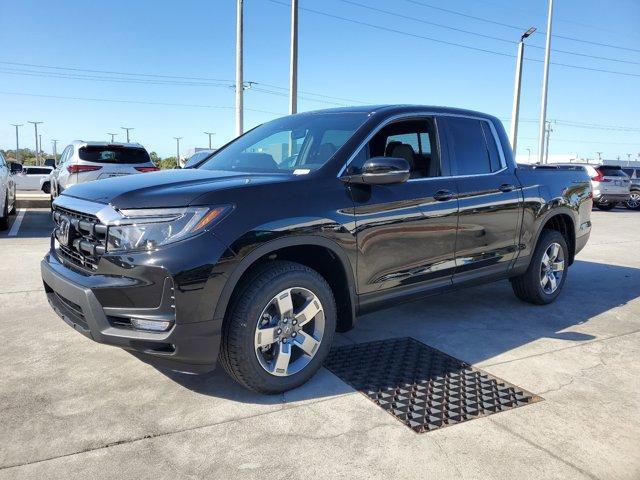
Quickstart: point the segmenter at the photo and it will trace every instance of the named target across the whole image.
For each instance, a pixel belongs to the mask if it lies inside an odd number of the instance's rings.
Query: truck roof
[[[298,115],[326,113],[366,113],[370,114],[379,113],[384,113],[389,115],[414,112],[424,112],[426,111],[441,114],[466,115],[475,116],[497,120],[494,116],[481,112],[465,109],[449,107],[427,105],[405,104],[382,104],[376,105],[352,106],[318,110],[301,113]]]

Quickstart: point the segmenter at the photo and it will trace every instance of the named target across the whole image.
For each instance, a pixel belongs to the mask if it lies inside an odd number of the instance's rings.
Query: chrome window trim
[[[501,164],[502,168],[494,172],[478,174],[460,175],[451,175],[445,176],[417,178],[408,180],[410,182],[429,180],[453,178],[463,178],[494,175],[505,171],[508,167],[501,142],[494,125],[491,121],[485,118],[473,115],[450,113],[439,113],[431,111],[420,111],[407,113],[397,114],[388,118],[380,124],[359,144],[354,153],[350,156],[337,174],[337,178],[341,177],[349,166],[359,153],[379,131],[391,123],[398,120],[429,116],[433,117],[437,120],[438,117],[458,117],[478,120],[488,123],[498,149]],[[438,136],[437,141],[439,152],[439,158],[442,158],[441,153],[442,150]]]

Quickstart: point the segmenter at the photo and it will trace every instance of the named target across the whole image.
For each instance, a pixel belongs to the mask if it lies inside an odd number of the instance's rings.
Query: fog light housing
[[[163,332],[168,330],[171,326],[173,322],[167,321],[163,321],[151,320],[140,318],[133,317],[131,320],[131,324],[133,328],[139,330],[152,331]]]

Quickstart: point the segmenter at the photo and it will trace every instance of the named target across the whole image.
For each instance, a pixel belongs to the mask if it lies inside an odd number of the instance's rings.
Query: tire
[[[260,393],[277,394],[297,387],[308,381],[320,368],[330,349],[336,326],[336,310],[334,297],[329,285],[319,273],[303,265],[287,261],[271,261],[256,268],[249,278],[238,286],[223,326],[220,362],[230,376],[247,389]],[[281,308],[280,298],[287,298],[284,292],[289,292],[293,307],[289,314],[280,315]],[[306,305],[316,311],[312,320],[307,320],[300,310]],[[291,361],[284,370],[279,368],[277,360],[281,357],[286,359],[289,350]],[[304,338],[304,344],[313,346],[312,355],[305,354],[300,346]],[[279,341],[269,343],[271,338],[269,332],[279,332],[282,336]],[[315,300],[319,301],[320,311],[311,305],[318,305]],[[260,339],[267,338],[260,347]],[[315,338],[310,340],[311,332]]]
[[[617,203],[618,202],[608,202],[606,203],[595,203],[595,206],[600,210],[605,211],[609,211],[616,207]]]
[[[566,280],[569,255],[567,244],[563,236],[557,230],[543,230],[537,244],[527,271],[521,275],[510,279],[513,290],[516,296],[520,299],[529,303],[540,305],[545,305],[553,302],[559,295]],[[551,263],[554,265],[561,261],[563,263],[560,277],[555,279],[556,287],[552,292],[548,291],[552,285],[547,278],[546,285],[543,286],[543,276],[548,270],[543,267],[543,260],[550,247],[555,244],[559,246],[558,261]]]
[[[51,192],[51,187],[50,182],[45,182],[44,184],[43,182],[42,189],[43,193],[48,194],[52,193]]]
[[[8,198],[8,194],[5,198],[5,200],[3,208],[2,215],[0,215],[0,231],[4,231],[8,229],[9,227],[9,221]]]
[[[640,210],[640,190],[632,190],[630,193],[630,197],[629,201],[625,202],[625,206],[627,209],[634,210]]]

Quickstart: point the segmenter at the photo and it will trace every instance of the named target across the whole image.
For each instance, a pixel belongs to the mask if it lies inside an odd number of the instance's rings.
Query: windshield
[[[264,124],[249,132],[215,154],[198,168],[210,170],[229,170],[260,173],[276,172],[302,174],[308,173],[323,166],[366,120],[367,113],[323,113],[317,114],[300,115],[284,117]]]
[[[79,158],[86,161],[101,163],[122,164],[138,164],[150,162],[150,157],[146,150],[141,148],[137,148],[114,146],[86,146],[79,149]]]

